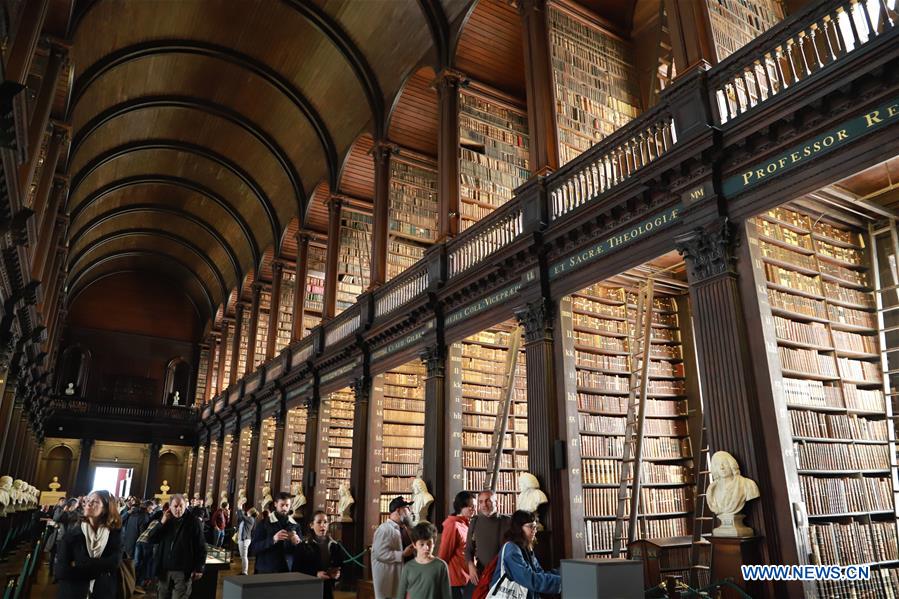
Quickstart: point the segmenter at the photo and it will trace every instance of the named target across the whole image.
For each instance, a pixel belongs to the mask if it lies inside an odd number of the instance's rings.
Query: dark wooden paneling
[[[516,9],[503,0],[479,0],[478,4],[462,31],[455,59],[456,67],[474,79],[487,83],[519,98],[525,98],[525,83],[524,60],[521,21]]]
[[[373,146],[373,139],[367,134],[363,134],[353,144],[344,162],[339,183],[339,190],[344,193],[363,198],[370,199],[374,198],[374,162],[371,153]]]

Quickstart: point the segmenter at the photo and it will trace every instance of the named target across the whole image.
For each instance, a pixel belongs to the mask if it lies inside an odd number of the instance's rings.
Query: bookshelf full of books
[[[720,62],[762,34],[784,18],[783,2],[779,0],[706,0],[717,58]]]
[[[276,355],[290,343],[292,334],[292,326],[294,299],[294,295],[296,287],[296,272],[293,268],[284,267],[282,277],[275,336],[275,353]]]
[[[507,384],[507,359],[513,331],[517,330],[514,323],[508,322],[469,337],[456,344],[460,368],[452,370],[453,384],[461,390],[461,442],[462,489],[475,493],[485,488],[488,474],[487,470],[495,424]],[[500,461],[500,473],[496,484],[498,512],[509,515],[514,511],[520,473],[527,471],[527,403],[525,354],[521,348],[518,356],[507,429]]]
[[[219,448],[219,441],[216,440],[211,442],[209,446],[209,451],[207,455],[206,466],[206,489],[205,493],[206,497],[212,497],[213,502],[215,501],[214,492],[217,474],[216,470]]]
[[[201,405],[205,402],[207,383],[208,385],[209,353],[210,349],[203,349],[200,351],[197,368],[197,376],[194,400],[194,405]]]
[[[568,10],[563,2],[553,2],[548,12],[548,24],[552,65],[553,87],[560,163],[567,163],[639,115],[641,102],[634,72],[634,53],[631,43],[605,31],[582,16]]]
[[[339,498],[339,489],[342,483],[349,487],[352,462],[354,404],[354,395],[350,388],[345,388],[328,395],[322,402],[319,421],[319,452],[318,479],[315,497],[315,508],[324,510],[331,515],[336,515]]]
[[[569,432],[579,436],[581,485],[582,500],[585,554],[591,558],[611,557],[630,384],[631,363],[630,352],[636,333],[637,296],[634,290],[608,282],[599,282],[563,300],[562,327],[571,332],[565,352],[573,354],[574,373],[567,394],[572,402],[576,400],[577,426],[569,424]],[[657,292],[653,300],[650,377],[647,397],[643,447],[642,482],[638,537],[654,539],[689,535],[693,492],[693,458],[687,420],[687,398],[678,303],[687,299]],[[569,360],[564,367],[569,370],[573,364]]]
[[[283,456],[281,491],[290,492],[298,485],[302,490],[304,471],[304,458],[307,421],[307,407],[303,404],[288,410],[285,425],[285,444]]]
[[[198,449],[197,456],[196,475],[194,479],[194,485],[192,491],[192,497],[199,497],[202,489],[206,481],[206,465],[205,456],[206,458],[205,446],[201,445]]]
[[[380,381],[383,386],[383,410],[381,478],[380,501],[380,522],[384,521],[389,513],[389,501],[398,495],[411,496],[413,480],[421,474],[424,440],[425,394],[425,369],[423,364],[416,360],[385,373]]]
[[[530,174],[528,161],[529,157],[527,115],[525,111],[507,102],[476,91],[462,90],[460,94],[459,111],[460,135],[460,204],[461,216],[460,229],[464,230],[510,200],[514,194],[514,190],[526,181]]]
[[[226,343],[220,343],[220,351],[225,353],[220,355],[224,355],[224,366],[222,375],[218,387],[218,392],[220,393],[229,386],[231,368],[235,367],[232,350],[233,346],[232,342],[235,332],[235,326],[233,321],[227,321],[227,336]]]
[[[368,288],[370,272],[370,254],[373,222],[371,214],[344,207],[341,212],[337,275],[336,314],[340,313],[352,306],[358,296]]]
[[[208,372],[207,377],[208,385],[210,385],[210,398],[214,398],[218,392],[218,365],[220,358],[221,345],[219,336],[214,336],[212,341],[214,345],[215,349],[214,361],[207,367]]]
[[[387,279],[392,279],[410,267],[423,257],[426,248],[435,242],[437,233],[436,227],[438,211],[437,194],[437,173],[434,165],[427,165],[422,161],[407,159],[401,154],[391,159],[389,239],[387,262]]]
[[[306,295],[304,309],[304,323],[306,314],[311,314],[316,315],[320,318],[323,309],[324,289],[326,250],[325,246],[310,242],[308,247],[307,258],[308,263],[305,288]]]
[[[269,322],[269,317],[271,310],[271,294],[270,287],[260,291],[259,302],[259,306],[253,362],[251,372],[255,370],[257,366],[265,361]]]
[[[756,217],[749,227],[756,284],[766,291],[767,306],[763,302],[763,321],[770,315],[780,369],[783,397],[793,442],[792,463],[808,515],[809,562],[815,564],[868,564],[877,570],[872,587],[858,583],[817,583],[821,594],[866,592],[864,596],[883,597],[882,576],[893,587],[899,582],[894,478],[895,456],[890,453],[890,441],[894,436],[883,390],[880,340],[869,268],[870,256],[863,237],[849,226],[809,215],[791,207],[778,207]]]
[[[233,435],[227,433],[224,437],[222,445],[220,449],[222,453],[221,461],[222,467],[222,471],[219,478],[219,498],[215,498],[216,507],[221,504],[221,494],[228,492],[232,476],[231,467],[233,443],[232,444]]]
[[[237,467],[235,474],[235,496],[239,496],[242,490],[246,496],[250,491],[248,483],[250,476],[249,472],[253,431],[248,425],[241,428],[239,437]]]
[[[275,416],[270,416],[261,420],[259,446],[259,454],[257,458],[256,488],[258,493],[257,497],[263,497],[261,490],[265,487],[269,487],[271,491],[272,469],[273,464],[276,430],[276,420]]]
[[[241,320],[239,346],[237,360],[237,379],[239,380],[247,371],[248,352],[250,323],[252,316],[252,312],[248,306],[246,306]]]

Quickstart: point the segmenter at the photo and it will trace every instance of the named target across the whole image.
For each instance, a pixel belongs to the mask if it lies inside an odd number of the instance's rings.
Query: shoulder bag
[[[506,549],[509,543],[505,543],[503,547],[499,560],[500,568],[500,576],[497,582],[487,596],[505,599],[527,599],[528,595],[528,590],[522,585],[511,579],[505,570],[504,557]]]

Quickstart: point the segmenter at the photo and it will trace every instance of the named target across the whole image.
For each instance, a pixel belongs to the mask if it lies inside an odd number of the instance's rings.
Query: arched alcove
[[[91,354],[89,350],[78,343],[65,349],[62,354],[57,383],[57,392],[62,395],[81,397],[87,384],[90,367]]]
[[[181,406],[192,405],[193,401],[193,397],[189,395],[192,371],[191,365],[184,358],[179,356],[170,360],[166,368],[164,400],[164,404],[170,406],[176,405]]]

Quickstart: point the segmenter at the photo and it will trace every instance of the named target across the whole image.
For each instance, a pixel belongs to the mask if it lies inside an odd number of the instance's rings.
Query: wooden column
[[[737,239],[733,228],[725,219],[705,228],[698,228],[677,239],[678,249],[686,260],[696,349],[709,451],[726,450],[737,459],[743,475],[757,481],[761,489],[771,489],[770,467],[765,456],[762,432],[766,426],[761,417],[755,377],[753,372],[750,346],[733,251]],[[761,537],[774,533],[767,525],[775,521],[773,513],[769,514],[764,502],[756,501],[751,503],[747,523]],[[777,516],[792,521],[788,506],[783,506],[784,511]],[[781,563],[776,551],[772,551],[771,558],[777,563]],[[764,545],[772,550],[770,538]]]
[[[673,55],[676,71],[676,78],[682,77],[695,69],[717,64],[717,57],[707,3],[684,0],[664,0]]]
[[[368,436],[369,428],[369,408],[372,389],[372,380],[368,377],[359,377],[352,382],[351,387],[355,397],[352,451],[352,465],[350,481],[350,488],[355,500],[353,508],[353,520],[356,525],[352,529],[352,548],[360,550],[364,546],[366,535],[365,524],[366,509],[371,498],[367,495],[369,440]]]
[[[384,284],[387,280],[387,260],[389,225],[391,157],[398,149],[396,145],[382,140],[377,140],[372,149],[375,179],[373,205],[373,228],[370,267],[370,289],[374,289]]]
[[[0,406],[0,471],[7,472],[7,455],[11,450],[12,446],[12,418],[14,410],[14,394],[13,389],[15,385],[8,385],[4,382],[3,386],[2,403]],[[5,382],[8,375],[8,371],[3,371],[3,379]]]
[[[557,394],[553,337],[553,328],[556,306],[548,300],[542,299],[527,305],[525,309],[516,312],[516,316],[524,329],[528,402],[528,467],[549,499],[549,503],[541,507],[538,515],[544,527],[537,550],[538,555],[546,566],[557,567],[564,552],[562,532],[568,506],[563,499],[563,483],[562,470],[553,460],[555,441],[560,438],[559,413],[561,399]]]
[[[216,509],[220,503],[219,499],[221,492],[226,489],[221,489],[221,482],[223,475],[223,468],[230,465],[224,464],[224,458],[225,428],[223,424],[218,432],[216,462],[213,466],[214,470],[212,495]]]
[[[271,469],[271,476],[270,487],[273,494],[277,493],[281,488],[281,480],[283,472],[283,460],[285,440],[285,431],[287,415],[282,394],[282,404],[275,415],[275,428],[273,450]]]
[[[217,367],[216,359],[218,339],[216,333],[213,331],[210,336],[207,371],[207,383],[205,391],[204,403],[209,403],[215,395],[213,388],[213,372]],[[216,383],[217,385],[220,379],[219,379],[217,374]]]
[[[291,341],[299,341],[303,336],[303,319],[305,307],[306,295],[306,282],[308,271],[308,256],[310,237],[306,232],[298,231],[296,235],[297,249],[297,257],[295,265],[295,281]]]
[[[220,336],[218,373],[217,382],[218,386],[217,393],[222,391],[229,385],[224,379],[225,369],[225,365],[227,354],[228,332],[229,334],[230,323],[228,318],[223,318],[222,323],[222,328]]]
[[[20,447],[19,445],[20,441],[22,406],[17,402],[13,406],[10,420],[9,431],[9,442],[4,453],[2,470],[10,473],[15,477],[15,469],[16,461]]]
[[[90,479],[90,460],[92,448],[94,444],[94,440],[89,438],[81,439],[81,445],[78,465],[76,475],[75,489],[69,494],[74,495],[84,495],[91,491],[90,487],[92,483]]]
[[[238,417],[235,422],[233,430],[231,434],[231,458],[228,465],[230,473],[229,479],[230,481],[227,491],[229,504],[232,508],[231,513],[231,517],[232,523],[236,515],[236,510],[243,507],[236,505],[237,497],[237,477],[240,457],[239,455],[241,431],[240,426],[240,418]]]
[[[24,3],[22,12],[18,26],[12,34],[13,41],[6,67],[6,76],[7,80],[24,84],[26,80],[46,17],[50,0],[31,0]]]
[[[205,500],[206,494],[210,491],[206,488],[208,481],[208,473],[210,466],[211,449],[212,441],[211,439],[207,438],[203,447],[204,451],[204,462],[202,471],[198,471],[198,475],[200,478],[200,482],[198,486],[199,497]]]
[[[259,461],[258,456],[260,449],[261,423],[258,412],[250,428],[252,434],[250,446],[250,455],[247,473],[247,485],[246,494],[248,502],[255,506],[257,496],[256,473]]]
[[[152,498],[158,489],[155,486],[158,470],[159,456],[162,446],[159,442],[154,442],[149,444],[148,449],[148,461],[145,480],[143,498]]]
[[[52,45],[39,92],[33,110],[28,130],[28,160],[19,168],[20,186],[20,193],[24,195],[28,192],[39,160],[41,142],[48,126],[52,106],[56,96],[57,83],[65,61],[67,52],[63,47]]]
[[[245,371],[239,375],[242,377],[255,370],[255,359],[258,329],[260,306],[260,299],[263,288],[263,282],[255,281],[252,286],[252,296],[249,321],[247,345],[247,355],[245,363]]]
[[[320,474],[318,470],[319,458],[319,431],[320,401],[317,385],[306,405],[307,411],[304,452],[304,475],[301,488],[307,499],[307,503],[304,507],[304,514],[308,520],[315,508],[315,490]]]
[[[327,246],[325,279],[324,284],[323,321],[329,320],[335,316],[336,308],[337,275],[339,252],[340,223],[342,203],[340,199],[332,197],[329,202],[328,242]]]
[[[438,74],[433,83],[438,95],[438,200],[439,204],[438,219],[438,241],[453,237],[460,232],[460,173],[459,156],[460,138],[459,115],[459,90],[465,83],[465,77],[459,72],[445,69]]]
[[[231,342],[231,367],[229,373],[229,386],[236,383],[240,375],[238,372],[239,363],[240,345],[242,333],[242,328],[245,306],[242,300],[238,299],[235,306],[234,333]]]
[[[432,508],[438,518],[450,512],[455,493],[448,492],[448,479],[449,431],[452,418],[448,413],[448,404],[446,394],[446,366],[447,352],[443,346],[428,347],[421,357],[426,369],[425,384],[425,405],[424,438],[428,440],[423,446],[423,478],[435,500]]]
[[[549,41],[546,0],[519,0],[518,7],[521,18],[525,70],[529,144],[529,161],[532,175],[545,175],[559,168],[560,163],[555,116],[555,110]]]
[[[187,474],[187,482],[185,492],[188,499],[192,499],[191,495],[196,485],[196,479],[198,467],[198,457],[199,451],[197,446],[191,448],[192,457],[190,470]]]
[[[268,324],[268,334],[266,340],[265,358],[268,360],[274,357],[276,349],[277,332],[279,321],[280,306],[284,264],[282,260],[277,259],[272,261],[272,284],[271,291],[270,310]]]

